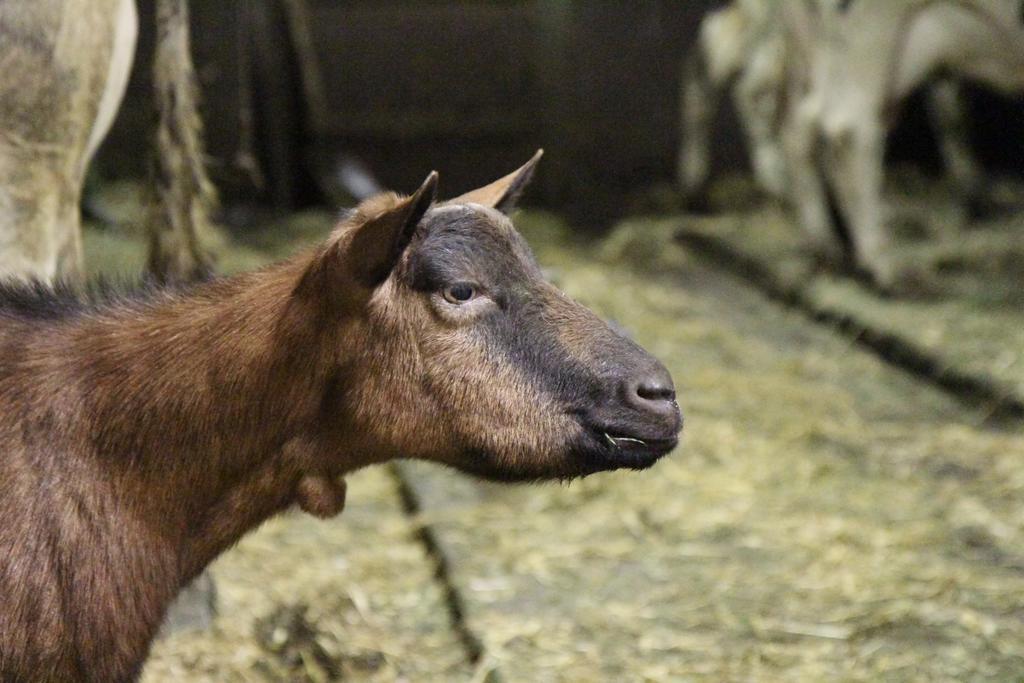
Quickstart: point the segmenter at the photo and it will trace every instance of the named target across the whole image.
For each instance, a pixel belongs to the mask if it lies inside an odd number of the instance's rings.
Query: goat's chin
[[[624,454],[589,436],[581,434],[564,447],[554,452],[505,457],[482,450],[472,450],[456,461],[448,464],[465,473],[486,480],[504,483],[526,483],[559,480],[568,481],[599,472],[621,469],[643,470],[654,464],[664,453],[638,453]]]
[[[482,449],[472,449],[461,454],[456,458],[443,460],[444,464],[476,478],[499,483],[528,483],[558,480],[569,480],[591,473],[580,468],[573,453],[568,448],[565,452],[546,454],[504,454]]]

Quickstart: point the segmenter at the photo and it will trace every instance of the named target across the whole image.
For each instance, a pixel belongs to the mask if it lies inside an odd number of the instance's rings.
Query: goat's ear
[[[416,192],[404,198],[388,193],[371,198],[361,203],[341,224],[325,247],[315,256],[300,280],[297,292],[316,296],[329,292],[333,294],[340,292],[350,298],[358,293],[352,289],[364,291],[371,290],[386,280],[411,240],[420,221],[435,200],[438,175],[433,171]]]
[[[488,185],[474,190],[446,202],[452,204],[476,203],[493,208],[507,215],[513,211],[523,191],[533,177],[535,168],[543,153],[543,149],[538,149],[531,159],[520,168],[508,175]]]
[[[417,191],[410,196],[396,201],[374,215],[372,207],[368,207],[368,215],[363,223],[355,228],[348,249],[348,260],[357,280],[369,286],[376,286],[386,279],[409,244],[421,219],[435,200],[438,175],[434,170],[426,179]],[[360,207],[361,212],[365,204]]]

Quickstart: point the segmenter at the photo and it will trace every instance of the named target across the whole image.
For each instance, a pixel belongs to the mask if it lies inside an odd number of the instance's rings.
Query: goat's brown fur
[[[364,203],[317,249],[260,271],[125,303],[71,304],[65,311],[50,294],[33,301],[22,289],[0,297],[0,591],[0,680],[123,681],[135,678],[167,606],[179,589],[248,530],[295,503],[318,517],[336,514],[344,504],[344,473],[398,456],[434,460],[496,478],[570,477],[602,469],[647,466],[674,445],[680,419],[674,402],[639,408],[619,402],[619,376],[606,375],[609,367],[660,372],[657,362],[542,280],[527,249],[503,214],[474,202],[431,208],[435,175],[409,199],[387,194]],[[437,269],[475,280],[481,294],[464,304],[447,302],[448,291],[427,288]],[[642,449],[608,435],[610,419],[653,441]],[[491,202],[500,206],[508,193],[491,193]],[[598,424],[610,446],[587,429]],[[510,192],[525,180],[519,175],[506,184]]]

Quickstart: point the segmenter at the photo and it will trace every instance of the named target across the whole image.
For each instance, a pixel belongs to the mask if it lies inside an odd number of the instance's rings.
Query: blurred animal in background
[[[696,48],[687,56],[681,95],[682,129],[678,173],[681,190],[690,208],[705,206],[710,167],[710,138],[720,91],[729,86],[747,139],[756,181],[764,191],[791,204],[811,249],[828,261],[858,266],[884,288],[898,287],[900,279],[913,274],[901,272],[892,258],[890,231],[883,211],[882,188],[886,137],[909,95],[923,85],[945,167],[966,204],[977,207],[985,187],[985,177],[970,148],[963,84],[967,80],[1010,94],[1024,91],[1024,28],[1019,0],[808,0],[797,2],[738,0],[705,18]]]
[[[83,272],[79,203],[87,166],[112,124],[127,84],[138,30],[134,0],[8,0],[0,4],[0,176],[0,274],[51,280],[59,276],[78,278]]]
[[[790,67],[788,84],[790,103],[783,129],[793,201],[800,222],[813,248],[829,258],[845,257],[828,207],[832,197],[849,239],[853,264],[862,269],[883,289],[900,288],[902,280],[915,274],[903,271],[893,259],[890,228],[887,223],[882,198],[886,136],[908,96],[924,84],[938,80],[930,96],[946,166],[967,202],[975,200],[982,186],[981,174],[969,151],[960,86],[963,78],[1008,94],[1024,92],[1024,32],[1020,0],[903,0],[886,2],[854,1],[834,4],[785,3],[789,41],[801,59]]]
[[[80,278],[84,270],[79,206],[87,167],[113,123],[125,92],[134,57],[139,22],[134,0],[5,0],[0,3],[0,253],[0,277],[36,278],[43,281]],[[155,96],[159,118],[155,140],[157,149],[152,176],[154,207],[149,223],[152,237],[151,269],[160,280],[186,278],[204,274],[210,265],[199,241],[206,229],[214,192],[205,174],[188,41],[188,17],[186,0],[157,0],[157,50],[154,68]]]
[[[87,300],[37,284],[0,287],[0,474],[0,681],[126,681],[135,679],[166,608],[180,588],[250,529],[294,504],[320,517],[336,514],[344,503],[344,474],[398,457],[438,462],[486,478],[509,481],[564,479],[607,470],[648,468],[676,446],[682,422],[671,377],[661,363],[549,283],[508,216],[532,174],[540,154],[511,175],[447,202],[435,203],[436,173],[409,198],[387,193],[368,199],[344,218],[325,244],[254,273],[143,294],[141,299]]]
[[[701,24],[696,45],[685,56],[680,84],[681,144],[678,160],[678,179],[686,205],[693,209],[704,209],[711,172],[711,139],[722,93],[730,89],[746,137],[755,179],[762,190],[775,197],[785,197],[786,181],[779,127],[785,82],[785,32],[782,23],[782,4],[773,0],[737,0],[731,4],[708,14]]]

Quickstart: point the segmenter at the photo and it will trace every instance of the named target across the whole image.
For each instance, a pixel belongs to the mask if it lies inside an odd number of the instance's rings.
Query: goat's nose
[[[626,387],[626,399],[634,408],[647,413],[652,413],[662,416],[675,416],[678,412],[678,408],[675,402],[676,395],[673,380],[667,370],[663,367],[659,367],[650,371],[635,377],[628,381]]]

